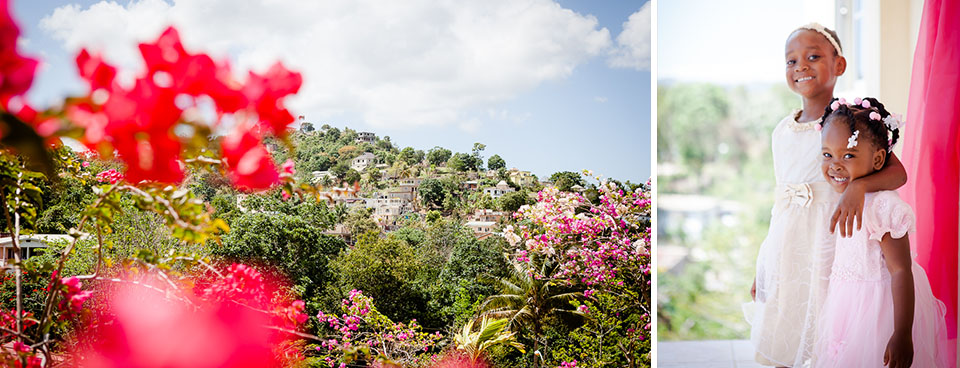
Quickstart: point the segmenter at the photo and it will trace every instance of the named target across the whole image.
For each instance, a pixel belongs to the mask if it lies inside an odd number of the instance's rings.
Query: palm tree
[[[508,319],[494,319],[482,317],[478,332],[472,332],[475,319],[468,321],[461,331],[453,336],[458,350],[463,350],[469,357],[473,363],[477,362],[487,348],[501,344],[507,344],[516,348],[522,353],[524,353],[523,345],[518,342],[515,337],[515,332],[508,332],[504,330],[508,323]]]
[[[539,258],[534,258],[530,264],[515,262],[508,277],[494,280],[500,290],[500,294],[489,296],[481,306],[484,316],[495,318],[507,318],[512,332],[525,328],[532,332],[534,341],[533,351],[537,351],[544,332],[544,322],[549,317],[554,317],[572,329],[584,324],[585,315],[574,308],[570,301],[582,296],[582,291],[573,290],[552,279],[552,275],[558,270],[558,264],[554,262],[538,262]],[[544,277],[536,277],[533,268],[536,263],[540,263],[539,272]]]

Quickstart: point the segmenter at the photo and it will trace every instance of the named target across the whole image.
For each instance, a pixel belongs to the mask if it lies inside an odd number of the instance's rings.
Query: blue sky
[[[102,52],[109,61],[133,72],[140,67],[135,42],[154,39],[166,25],[176,24],[189,51],[205,51],[219,59],[229,58],[236,72],[252,69],[261,71],[277,60],[304,73],[304,88],[287,102],[296,115],[305,115],[310,122],[369,131],[390,137],[395,144],[426,150],[438,145],[460,152],[468,152],[475,141],[486,144],[485,156],[499,154],[511,166],[531,171],[543,178],[557,171],[579,171],[586,168],[606,177],[643,183],[651,175],[650,138],[649,5],[644,1],[529,0],[477,2],[448,7],[427,2],[405,2],[402,6],[358,1],[289,4],[264,1],[235,2],[224,0],[143,0],[110,2],[88,1],[13,1],[13,7],[22,28],[21,45],[27,53],[40,57],[45,62],[27,98],[39,107],[47,106],[68,95],[85,93],[85,87],[77,77],[73,58],[81,45]],[[634,16],[644,8],[648,17]]]

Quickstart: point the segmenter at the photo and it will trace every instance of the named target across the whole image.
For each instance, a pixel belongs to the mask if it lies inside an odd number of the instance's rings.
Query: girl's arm
[[[884,363],[889,367],[910,367],[913,359],[912,326],[914,315],[914,286],[909,242],[906,234],[901,238],[895,239],[888,233],[883,236],[881,243],[881,248],[886,264],[891,276],[894,311],[894,331],[888,343],[884,356]]]
[[[907,177],[905,169],[895,154],[891,153],[885,165],[877,172],[851,181],[841,196],[837,207],[831,219],[830,229],[832,233],[838,225],[842,237],[851,236],[854,230],[854,223],[856,219],[856,229],[860,230],[862,223],[862,215],[865,193],[897,189],[906,183]]]

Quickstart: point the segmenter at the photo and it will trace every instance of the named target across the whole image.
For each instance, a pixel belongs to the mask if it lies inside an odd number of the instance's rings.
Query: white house
[[[21,235],[18,244],[20,248],[20,255],[21,259],[26,259],[38,254],[37,249],[47,248],[50,243],[61,241],[65,242],[69,242],[73,241],[73,237],[65,234],[34,234],[32,235]],[[3,250],[0,254],[0,264],[4,265],[8,262],[12,262],[15,258],[14,250],[12,242],[12,236],[0,237],[0,246]]]
[[[465,226],[473,230],[476,236],[477,235],[493,233],[495,227],[497,223],[490,221],[472,221],[465,223]]]
[[[375,133],[369,132],[358,132],[357,134],[357,138],[355,139],[355,143],[372,143],[375,141],[376,137]]]
[[[351,168],[359,172],[361,172],[369,166],[374,164],[376,157],[375,155],[369,152],[365,152],[352,160]]]
[[[497,198],[502,197],[504,194],[516,191],[506,183],[506,182],[502,180],[494,187],[489,187],[484,189],[484,193],[488,195],[493,198]]]

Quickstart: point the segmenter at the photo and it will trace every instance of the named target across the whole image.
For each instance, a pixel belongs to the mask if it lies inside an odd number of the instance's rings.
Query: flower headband
[[[898,129],[904,124],[902,121],[902,115],[890,114],[885,118],[881,117],[880,113],[874,107],[873,110],[869,115],[869,119],[881,122],[891,131]],[[871,106],[869,100],[862,99],[858,97],[854,99],[853,104],[848,103],[843,97],[831,103],[830,107],[833,111],[839,109],[840,105],[852,106],[856,105],[870,110]]]
[[[818,23],[814,22],[800,27],[797,30],[802,29],[813,30],[825,36],[837,52],[838,56],[843,56],[842,51],[837,40],[827,31],[825,27]]]

